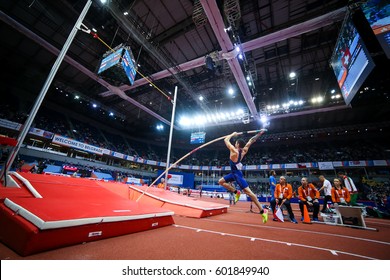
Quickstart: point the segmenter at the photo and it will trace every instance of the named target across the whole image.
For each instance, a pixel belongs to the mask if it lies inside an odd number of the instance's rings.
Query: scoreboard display
[[[136,69],[134,65],[133,60],[131,56],[129,51],[126,48],[122,57],[122,65],[129,80],[131,85],[133,85],[135,80],[136,73]]]
[[[108,79],[116,85],[123,83],[127,83],[128,80],[132,86],[134,84],[136,73],[136,67],[134,61],[133,55],[129,47],[121,47],[108,55],[102,59],[97,73],[104,78]]]
[[[370,0],[363,4],[362,5],[362,10],[367,20],[375,35],[383,49],[387,57],[390,59],[390,0]]]
[[[340,30],[340,32],[331,60],[331,64],[337,80],[346,105],[350,104],[355,95],[375,66],[375,64],[352,20],[350,12],[348,13]]]
[[[205,134],[207,133],[203,132],[193,132],[195,133],[191,133],[190,144],[203,144],[205,141]]]
[[[123,48],[122,48],[110,54],[109,55],[102,59],[98,72],[98,74],[100,74],[113,66],[118,64],[121,61]]]

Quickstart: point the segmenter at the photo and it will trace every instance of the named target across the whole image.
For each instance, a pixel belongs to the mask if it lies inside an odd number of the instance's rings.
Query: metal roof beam
[[[344,7],[328,13],[324,15],[295,25],[287,28],[255,39],[242,44],[244,51],[249,51],[263,47],[296,36],[309,32],[334,23],[343,19],[347,9]],[[176,73],[190,70],[191,69],[205,65],[205,57],[199,57],[195,59],[181,64],[173,68],[166,69],[149,76],[152,80],[159,80],[171,76],[172,72]],[[126,91],[148,83],[147,79],[141,78],[143,79],[137,79],[132,86],[126,85],[120,86],[120,90]],[[102,97],[113,95],[108,91],[100,94]],[[218,57],[222,59],[222,51],[220,51]]]
[[[216,1],[212,0],[200,0],[206,15],[209,21],[215,35],[221,47],[223,53],[230,53],[234,51],[234,46],[229,37],[227,32],[225,32],[225,26],[219,9]],[[238,61],[235,56],[231,59],[227,61],[245,100],[251,114],[256,120],[258,116],[258,113],[252,97],[252,95],[246,81],[245,76]]]
[[[287,39],[293,37],[309,32],[334,23],[343,19],[348,8],[344,7],[318,17],[292,26],[276,32],[257,38],[247,42],[243,43],[242,46],[245,51],[250,51],[276,43]]]
[[[116,5],[109,5],[108,8],[113,16],[123,29],[130,33],[136,41],[141,45],[167,69],[176,68],[178,67],[176,66],[171,67],[172,63],[161,51],[144,37],[139,31],[137,27],[134,23],[130,21]],[[206,111],[209,109],[199,100],[197,95],[190,87],[185,81],[185,80],[177,74],[181,72],[177,70],[175,71],[171,71],[171,75],[176,79],[189,94],[192,98],[200,107]],[[132,18],[136,18],[136,17],[131,10],[127,12]]]
[[[129,102],[138,107],[149,114],[168,125],[170,125],[170,121],[167,120],[153,111],[143,105],[139,103],[135,100],[127,96],[124,91],[117,87],[113,86],[98,76],[96,74],[80,64],[76,61],[67,55],[63,58],[66,62],[86,75],[90,78],[96,81],[106,88],[111,92],[119,96],[123,99]],[[60,52],[58,49],[16,21],[1,11],[0,12],[0,19],[12,27],[19,32],[24,35],[56,56],[58,56]],[[179,127],[174,127],[177,129]]]

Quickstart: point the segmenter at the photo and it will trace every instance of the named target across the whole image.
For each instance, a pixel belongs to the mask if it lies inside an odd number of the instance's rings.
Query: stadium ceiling
[[[104,4],[99,0],[95,0],[86,15],[82,29],[76,35],[56,76],[47,97],[47,101],[88,116],[92,104],[96,104],[106,112],[112,111],[122,124],[140,133],[151,133],[158,123],[170,125],[174,87],[179,87],[175,118],[227,114],[242,109],[244,113],[243,117],[196,127],[190,129],[213,132],[219,135],[235,131],[244,131],[260,127],[260,117],[267,114],[270,119],[270,129],[276,133],[346,125],[386,121],[388,114],[388,85],[371,91],[379,83],[387,84],[372,78],[365,85],[351,106],[346,106],[342,99],[331,99],[332,90],[339,92],[337,82],[329,63],[341,25],[348,8],[348,1],[328,0],[255,1],[251,0],[167,0],[159,1],[151,0],[139,1],[111,0]],[[0,4],[2,68],[7,72],[1,79],[6,98],[17,98],[23,110],[36,98],[52,66],[82,10],[88,0],[20,0],[16,1],[4,1]],[[121,44],[131,48],[138,70],[135,82],[132,86],[126,81],[97,75],[97,70],[104,55]],[[88,109],[72,103],[76,94]],[[283,108],[282,104],[300,101],[299,105]],[[320,103],[311,103],[314,97],[322,97],[324,101]],[[188,131],[180,127],[179,122],[174,122],[177,131]],[[297,77],[289,78],[290,72],[295,72]]]

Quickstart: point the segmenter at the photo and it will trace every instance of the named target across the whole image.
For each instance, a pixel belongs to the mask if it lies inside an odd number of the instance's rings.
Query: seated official
[[[313,221],[318,221],[318,215],[320,206],[318,201],[320,193],[319,192],[313,184],[309,183],[306,177],[301,178],[301,184],[302,184],[298,189],[299,206],[302,216],[301,221],[305,220],[304,219],[304,205],[308,206],[313,207]]]
[[[349,204],[351,199],[350,194],[347,188],[342,186],[341,180],[339,178],[335,178],[333,181],[333,183],[334,187],[333,187],[331,192],[332,198],[334,205],[347,205]]]
[[[293,193],[291,184],[287,184],[285,176],[281,176],[279,181],[281,182],[275,186],[274,199],[271,200],[271,208],[275,210],[276,204],[280,206],[285,205],[289,214],[290,220],[293,223],[298,223],[295,218],[294,214],[291,207],[290,200],[292,197]],[[276,217],[272,220],[277,221],[278,221]]]
[[[160,188],[165,189],[165,178],[161,178],[160,182],[157,186],[157,188]]]

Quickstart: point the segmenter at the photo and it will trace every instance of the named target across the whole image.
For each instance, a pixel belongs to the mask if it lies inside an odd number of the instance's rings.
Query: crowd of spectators
[[[6,103],[2,104],[0,104],[0,118],[3,119],[4,119],[18,123],[24,123],[27,118],[27,114],[23,112],[17,112],[13,107]]]
[[[135,150],[130,146],[128,142],[123,136],[119,135],[115,135],[109,132],[104,131],[104,135],[108,143],[108,147],[107,148],[113,151],[118,152],[129,155],[133,155],[135,154]]]
[[[362,137],[356,141],[346,138],[338,138],[347,140],[339,140],[325,141],[321,139],[315,139],[311,142],[279,143],[261,143],[252,147],[251,151],[242,162],[246,165],[297,163],[332,161],[385,160],[390,158],[389,145],[378,137]],[[148,140],[142,141],[132,137],[127,137],[123,134],[119,135],[80,120],[51,111],[45,110],[40,110],[34,119],[32,127],[45,130],[95,146],[109,149],[113,151],[150,160],[166,162],[167,156],[167,137],[158,143]],[[388,205],[387,199],[390,195],[390,182],[378,182],[374,180],[369,180],[361,174],[354,174],[356,178],[361,178],[356,184],[359,190],[359,200],[366,200],[373,201],[378,209],[387,209]],[[228,156],[225,152],[225,148],[222,144],[204,148],[193,153],[180,162],[181,165],[214,166],[228,166]],[[140,164],[138,169],[129,169],[129,172],[117,171],[110,169],[98,168],[92,164],[76,166],[79,170],[85,170],[93,172],[100,172],[109,174],[116,180],[121,180],[127,177],[134,177],[150,181],[154,178],[144,177],[142,170],[152,171],[152,167]],[[0,118],[24,125],[28,116],[25,112],[16,112],[10,105],[0,103]],[[177,145],[173,144],[170,156],[170,163],[177,161],[197,146],[190,145]],[[266,197],[270,196],[268,182],[251,180],[250,187],[255,194]],[[278,176],[285,175],[288,182],[292,186],[294,197],[301,183],[297,180],[295,176],[308,176],[307,169],[296,172],[294,178],[290,178],[286,172]],[[53,162],[43,159],[39,159],[37,167],[31,172],[42,172],[42,167],[48,164],[61,165],[66,165],[66,162]],[[266,172],[249,173],[245,175],[251,179],[268,177]],[[4,162],[9,152],[8,147],[1,147],[0,154],[0,161]],[[0,127],[0,133],[7,135],[7,131]],[[389,176],[389,172],[387,168],[384,175]],[[317,186],[318,181],[313,181],[313,185]],[[367,167],[368,175],[372,175]],[[195,182],[196,186],[201,182]]]
[[[108,148],[107,146],[107,142],[104,138],[101,131],[97,128],[91,125],[83,123],[79,121],[74,119],[69,120],[73,128],[72,131],[73,138],[81,142],[91,145],[99,147],[104,147]]]
[[[249,165],[295,163],[315,162],[326,161],[350,161],[384,159],[389,158],[388,147],[375,143],[363,138],[358,141],[353,142],[349,141],[321,141],[299,144],[280,144],[266,145],[262,144],[253,146],[251,153],[248,154],[244,160],[244,164]],[[115,135],[110,132],[73,118],[66,117],[60,113],[46,110],[40,110],[34,120],[33,127],[45,130],[65,136],[92,145],[109,149],[113,151],[146,159],[158,161],[166,161],[167,153],[167,144],[163,142],[159,143],[152,143],[148,141],[140,141],[128,138],[123,136]],[[218,147],[208,148],[197,151],[190,156],[184,159],[180,164],[204,166],[228,166],[228,157],[219,153],[225,148],[219,145]],[[2,118],[23,124],[28,115],[14,112],[11,107],[4,105],[0,106],[0,118]],[[190,146],[172,145],[171,154],[171,162],[175,162],[189,152],[195,146]]]
[[[367,160],[386,159],[386,148],[378,144],[365,140],[361,140],[354,142],[337,141],[327,142],[318,142],[288,145],[277,145],[266,147],[252,147],[252,153],[247,155],[245,162],[247,164],[271,164],[294,163],[319,162],[328,161],[352,161]]]
[[[70,128],[69,124],[66,119],[66,117],[58,113],[59,114],[52,115],[48,115],[44,113],[40,113],[34,120],[32,126],[33,127],[39,129],[43,129],[47,131],[53,132],[60,135],[67,137],[72,137]]]

